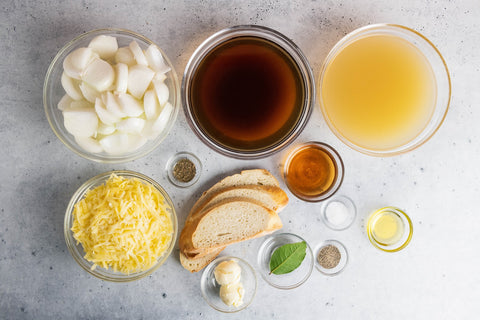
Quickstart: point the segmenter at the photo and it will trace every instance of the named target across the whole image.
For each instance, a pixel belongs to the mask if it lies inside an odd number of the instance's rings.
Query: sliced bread
[[[281,188],[274,186],[252,185],[244,185],[246,186],[228,187],[220,190],[204,202],[203,206],[198,207],[198,213],[202,210],[208,210],[210,209],[225,199],[238,198],[248,198],[254,200],[269,209],[279,213],[288,203],[288,196]]]
[[[220,253],[220,252],[224,250],[225,247],[221,247],[214,250],[208,254],[203,256],[203,257],[195,259],[190,259],[180,251],[180,261],[183,267],[187,270],[193,273],[193,272],[197,272],[201,270],[217,257]]]
[[[189,221],[193,216],[201,208],[209,201],[211,197],[221,190],[232,187],[246,186],[248,185],[255,186],[270,186],[279,187],[279,183],[277,179],[268,171],[264,169],[253,169],[251,170],[247,170],[241,171],[241,173],[226,177],[217,183],[208,190],[203,193],[202,195],[193,206],[186,220]]]
[[[272,232],[281,228],[282,223],[277,213],[259,204],[247,199],[226,199],[207,211],[202,211],[202,213],[185,226],[179,242],[180,250],[184,253],[196,253],[200,250],[217,248],[241,241],[257,237],[262,236],[266,233]]]

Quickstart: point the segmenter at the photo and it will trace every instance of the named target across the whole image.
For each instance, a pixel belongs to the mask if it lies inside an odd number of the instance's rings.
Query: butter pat
[[[227,285],[237,283],[240,281],[241,273],[241,268],[233,259],[228,261],[223,261],[215,268],[214,273],[215,278],[217,282],[221,285]]]
[[[241,306],[243,303],[243,298],[245,291],[241,282],[237,282],[232,284],[222,285],[219,292],[221,300],[227,305],[237,307]]]
[[[231,260],[221,262],[215,269],[214,274],[217,283],[221,285],[219,293],[220,298],[226,305],[231,306],[238,307],[243,304],[243,298],[245,291],[242,283],[240,282],[242,269],[235,260]]]

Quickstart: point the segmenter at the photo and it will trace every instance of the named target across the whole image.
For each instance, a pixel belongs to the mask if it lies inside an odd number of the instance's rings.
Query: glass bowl
[[[292,142],[301,132],[305,126],[312,112],[315,96],[315,89],[314,80],[310,65],[301,50],[288,38],[279,32],[262,26],[246,25],[241,25],[222,30],[212,35],[201,44],[192,55],[186,67],[182,83],[182,94],[184,111],[189,125],[200,140],[215,151],[227,156],[239,159],[254,159],[266,157],[280,150]],[[228,54],[222,55],[213,50],[220,48],[234,48],[241,41],[249,41],[260,42],[264,47],[275,48],[280,56],[291,64],[297,89],[303,92],[301,97],[295,95],[295,103],[289,116],[282,119],[274,126],[275,130],[263,128],[241,126],[242,133],[231,133],[227,134],[225,130],[233,130],[231,124],[246,123],[241,119],[247,115],[227,116],[225,111],[220,117],[219,112],[211,112],[215,115],[207,119],[206,112],[199,112],[200,108],[194,102],[194,96],[208,97],[200,90],[194,90],[195,80],[205,64],[207,68],[214,64],[208,60],[212,51],[212,57],[219,57],[232,56]],[[255,126],[260,123],[269,123],[272,112],[265,111],[259,118],[255,118]],[[262,99],[247,91],[242,97],[246,95],[251,99]],[[261,132],[266,135],[260,137],[245,137],[254,133]],[[253,53],[253,48],[241,53],[242,58]],[[226,82],[223,80],[209,82],[208,86],[214,82],[216,87]],[[271,81],[267,84],[272,86],[271,75],[264,81]],[[227,120],[230,125],[220,124]],[[266,69],[263,65],[256,70]],[[254,76],[249,76],[248,79],[259,78]],[[223,102],[221,110],[228,110],[223,107]],[[208,103],[209,107],[214,104]],[[229,62],[228,66],[234,64]],[[263,103],[269,105],[274,103]],[[231,87],[239,87],[235,85]],[[216,124],[212,125],[216,120]]]
[[[87,47],[90,41],[97,36],[102,35],[107,35],[116,37],[120,48],[126,46],[132,41],[136,41],[142,49],[146,49],[149,45],[154,43],[145,37],[131,31],[111,28],[113,29],[100,29],[87,32],[75,38],[65,45],[57,54],[49,66],[45,79],[43,91],[43,102],[46,115],[52,129],[57,137],[71,150],[78,155],[90,160],[103,163],[118,163],[130,161],[144,156],[155,149],[167,136],[175,121],[180,107],[180,98],[179,83],[175,71],[171,62],[164,52],[159,48],[164,58],[165,62],[171,69],[166,75],[165,83],[169,90],[169,100],[174,110],[171,114],[167,122],[165,129],[154,139],[147,142],[141,147],[134,151],[119,155],[112,155],[104,152],[98,153],[92,153],[85,150],[76,142],[73,136],[65,129],[62,111],[58,109],[57,104],[65,93],[61,83],[61,78],[63,71],[63,61],[68,54],[78,48],[83,47]]]
[[[449,107],[451,95],[451,82],[447,66],[442,56],[438,50],[426,37],[411,29],[403,26],[391,24],[376,24],[360,28],[343,37],[332,49],[324,61],[320,74],[318,84],[318,98],[322,113],[329,127],[340,140],[353,149],[372,156],[392,156],[408,152],[420,146],[430,139],[439,128],[445,119]],[[423,60],[425,60],[424,67],[431,70],[432,88],[436,86],[436,92],[432,91],[432,109],[431,114],[416,114],[414,118],[408,119],[410,127],[407,129],[405,123],[396,121],[395,125],[401,125],[403,134],[395,138],[395,142],[390,138],[377,145],[360,137],[359,122],[346,126],[346,122],[340,125],[337,121],[338,116],[329,113],[329,109],[326,102],[326,76],[331,66],[342,51],[353,43],[366,37],[379,35],[384,36],[391,36],[396,39],[402,39],[410,46],[417,49]],[[380,129],[376,128],[379,135],[383,134]],[[369,83],[366,75],[364,83]],[[393,129],[394,121],[389,125]],[[382,118],[382,122],[390,121]],[[361,130],[362,135],[367,131]],[[358,88],[350,88],[354,90]],[[362,92],[358,90],[354,92]]]
[[[321,210],[321,216],[326,226],[333,230],[338,230],[336,231],[344,230],[351,226],[355,219],[356,215],[356,207],[352,200],[346,196],[340,195],[342,196],[335,196],[330,198],[323,203]],[[344,210],[345,218],[337,221],[339,213],[338,210]]]
[[[296,147],[288,154],[283,167],[283,173],[285,182],[290,191],[297,197],[302,200],[312,202],[318,202],[327,199],[336,193],[342,184],[344,176],[344,164],[338,152],[330,146],[324,143],[312,141],[304,143]],[[330,171],[335,171],[329,175],[325,176],[324,173]],[[332,181],[326,181],[327,179]]]
[[[338,274],[343,271],[348,262],[348,253],[344,245],[340,242],[336,240],[326,240],[318,245],[315,249],[315,265],[318,271],[326,275],[331,276],[339,275]],[[319,261],[318,256],[321,250],[330,245],[335,246],[338,250],[341,256],[339,261],[337,265],[331,268],[327,268],[321,265]]]
[[[367,234],[369,239],[373,246],[383,251],[388,252],[396,252],[401,250],[405,248],[410,242],[413,235],[413,225],[411,220],[409,216],[402,210],[398,208],[389,206],[381,208],[373,212],[369,217],[367,223]],[[398,218],[398,221],[401,221],[401,228],[403,228],[403,231],[401,235],[395,243],[386,243],[378,238],[375,233],[375,226],[379,219],[381,217],[386,214],[391,215]],[[391,232],[391,230],[387,230],[387,232]],[[399,226],[395,226],[396,229]]]
[[[202,171],[202,165],[198,157],[191,153],[187,152],[179,152],[173,156],[169,159],[166,165],[167,174],[170,182],[178,187],[184,188],[189,187],[196,183],[199,179]],[[175,165],[176,165],[178,161],[183,160],[181,159],[186,159],[190,161],[194,164],[195,168],[195,174],[190,181],[182,181],[177,179],[174,174]]]
[[[253,300],[255,296],[257,287],[257,283],[255,270],[244,260],[237,257],[229,256],[224,256],[216,259],[207,266],[204,271],[201,278],[201,288],[202,296],[211,307],[219,311],[227,313],[232,313],[240,311],[246,308]],[[240,280],[243,285],[245,292],[243,298],[243,304],[237,307],[226,305],[221,299],[219,295],[220,286],[217,282],[214,275],[214,270],[221,262],[233,260],[240,266],[242,271]]]
[[[121,171],[113,171],[100,174],[86,181],[73,195],[68,205],[65,216],[64,223],[64,234],[68,250],[76,262],[86,271],[97,278],[108,281],[117,282],[127,282],[137,280],[149,275],[159,268],[167,259],[173,250],[178,231],[177,217],[173,203],[166,191],[154,180],[142,174],[132,171],[123,170]],[[85,253],[82,245],[76,241],[71,230],[74,219],[73,213],[75,204],[83,199],[88,190],[95,188],[105,183],[112,173],[127,178],[134,178],[138,179],[143,183],[151,185],[160,192],[164,198],[166,203],[170,208],[169,212],[173,228],[172,240],[167,249],[159,259],[156,264],[149,269],[141,272],[126,274],[119,272],[115,272],[111,269],[106,269],[99,266],[92,270],[93,263],[84,258]]]
[[[263,279],[270,285],[279,289],[293,289],[303,284],[310,276],[313,269],[314,260],[312,251],[307,242],[306,256],[299,267],[293,271],[289,273],[278,275],[274,274],[270,274],[270,260],[273,253],[280,246],[291,243],[295,243],[305,241],[304,239],[297,235],[289,233],[281,233],[279,234],[274,234],[268,237],[261,245],[258,251],[257,260],[259,270]]]

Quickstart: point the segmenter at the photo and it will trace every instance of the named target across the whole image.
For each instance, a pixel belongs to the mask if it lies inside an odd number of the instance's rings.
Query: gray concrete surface
[[[480,217],[478,210],[480,171],[480,74],[480,6],[478,1],[385,1],[110,1],[5,1],[0,4],[0,299],[0,319],[364,319],[473,319],[479,314],[480,278],[480,245],[477,234]],[[390,158],[369,157],[346,147],[328,129],[317,106],[305,130],[297,141],[320,140],[333,145],[343,157],[346,168],[345,180],[340,192],[354,198],[358,209],[357,219],[350,229],[340,232],[331,231],[319,220],[319,205],[302,202],[290,194],[291,202],[282,214],[284,230],[302,235],[314,247],[322,240],[333,238],[344,242],[350,253],[350,263],[340,276],[328,278],[315,271],[304,285],[294,290],[282,291],[271,287],[259,277],[257,297],[247,309],[234,315],[220,314],[205,303],[200,292],[200,274],[190,274],[180,267],[177,250],[156,273],[137,282],[125,284],[107,283],[90,276],[77,265],[67,250],[63,236],[63,218],[69,198],[83,182],[96,174],[113,169],[132,169],[148,175],[163,185],[175,201],[180,227],[196,197],[219,177],[247,168],[262,167],[270,170],[280,179],[280,165],[285,152],[261,160],[244,161],[225,158],[204,146],[189,128],[182,112],[169,136],[159,148],[144,158],[120,165],[93,163],[70,152],[54,135],[45,117],[42,101],[42,90],[45,73],[56,52],[73,37],[95,28],[120,27],[141,33],[158,43],[171,58],[180,78],[191,53],[209,35],[225,27],[241,24],[259,24],[279,30],[298,44],[310,61],[316,76],[328,51],[345,34],[361,26],[380,22],[388,22],[406,25],[425,34],[443,53],[451,72],[453,88],[451,108],[443,126],[429,142],[413,152]],[[406,210],[414,221],[414,238],[407,249],[394,255],[373,249],[365,235],[364,222],[370,211],[384,205],[396,205]],[[183,149],[200,156],[204,166],[203,176],[196,185],[186,190],[178,189],[168,182],[164,169],[168,157]],[[256,251],[261,239],[229,247],[224,253],[241,256],[256,267]]]

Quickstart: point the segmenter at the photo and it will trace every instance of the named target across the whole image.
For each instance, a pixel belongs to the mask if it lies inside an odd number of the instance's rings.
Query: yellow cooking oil
[[[400,216],[396,213],[391,211],[383,211],[374,216],[369,223],[369,227],[372,231],[372,235],[375,241],[384,246],[393,245],[400,241],[405,231],[404,223]]]
[[[430,121],[436,102],[436,80],[429,62],[420,50],[408,41],[398,36],[385,34],[371,34],[358,39],[347,45],[336,54],[326,68],[321,83],[321,100],[326,117],[338,132],[345,138],[356,145],[371,150],[387,150],[405,145],[419,135]]]

